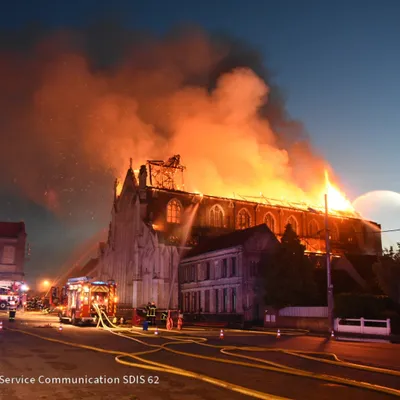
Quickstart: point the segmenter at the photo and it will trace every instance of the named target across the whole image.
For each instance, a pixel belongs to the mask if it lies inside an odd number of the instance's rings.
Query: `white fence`
[[[328,318],[328,307],[287,307],[279,310],[279,316],[290,317],[294,317],[315,318]]]
[[[389,336],[391,333],[390,319],[384,320],[371,320],[362,318],[358,319],[346,319],[336,318],[334,322],[334,328],[336,332],[367,334]]]

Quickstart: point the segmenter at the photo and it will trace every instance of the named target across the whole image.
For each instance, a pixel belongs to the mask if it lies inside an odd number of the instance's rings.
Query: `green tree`
[[[390,248],[390,250],[385,250],[383,254],[379,259],[373,266],[373,269],[378,281],[378,283],[382,291],[388,296],[396,303],[400,304],[400,243],[397,243],[397,249]]]
[[[289,306],[304,306],[313,304],[316,297],[317,290],[313,274],[313,266],[310,260],[305,254],[305,246],[301,244],[300,240],[290,224],[288,224],[282,237],[280,246],[276,253],[268,259],[265,259],[265,265],[262,269],[264,273],[265,293],[265,298],[266,304],[278,308]]]

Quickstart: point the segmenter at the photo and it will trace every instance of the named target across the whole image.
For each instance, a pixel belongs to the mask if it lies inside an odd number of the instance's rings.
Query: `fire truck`
[[[61,304],[59,314],[60,322],[69,322],[74,325],[81,323],[94,323],[97,317],[97,313],[94,306],[96,305],[112,320],[116,314],[117,299],[116,294],[116,285],[114,281],[102,282],[104,281],[96,281],[88,277],[80,277],[78,278],[72,278],[68,280],[64,290],[66,294],[66,299],[64,305]]]

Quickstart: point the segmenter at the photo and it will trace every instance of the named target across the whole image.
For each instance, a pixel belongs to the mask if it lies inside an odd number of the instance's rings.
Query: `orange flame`
[[[121,193],[122,192],[123,184],[121,180],[118,180],[116,187],[116,194],[118,197]]]
[[[341,191],[337,188],[330,182],[329,177],[327,170],[325,170],[325,178],[326,192],[328,199],[328,206],[329,210],[353,212],[355,211],[351,203]]]

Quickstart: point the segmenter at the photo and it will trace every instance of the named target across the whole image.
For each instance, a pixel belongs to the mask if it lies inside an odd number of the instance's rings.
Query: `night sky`
[[[141,85],[140,73],[149,65],[155,74],[144,79],[164,95],[174,89],[156,80],[168,73],[183,87],[200,87],[212,90],[221,74],[234,67],[249,67],[272,87],[270,105],[264,112],[290,155],[294,153],[287,140],[304,141],[310,164],[319,177],[319,159],[324,159],[332,166],[341,187],[352,201],[369,192],[380,191],[399,192],[400,178],[399,138],[400,52],[400,1],[384,1],[220,1],[43,1],[3,1],[0,16],[0,220],[25,220],[33,254],[26,268],[28,282],[40,277],[53,277],[83,257],[105,233],[110,217],[113,179],[128,167],[128,157],[121,149],[130,139],[131,130],[147,133],[133,142],[148,152],[132,150],[134,160],[149,155],[154,142],[167,146],[173,124],[162,114],[147,116],[156,103]],[[400,194],[382,192],[356,200],[357,205],[386,229],[400,228]],[[142,118],[127,118],[118,114],[132,106]],[[98,126],[91,121],[93,110],[107,116]],[[182,64],[178,74],[166,68],[164,61]],[[384,234],[385,245],[400,240],[397,234]],[[132,88],[124,88],[130,67],[136,71],[132,78]],[[176,33],[179,26],[186,26],[187,42],[181,44],[186,33]],[[123,96],[135,92],[139,105]],[[75,92],[78,76],[84,89]],[[122,132],[116,149],[112,138]],[[197,56],[191,43],[202,48]],[[299,164],[293,155],[292,168]],[[108,150],[98,151],[105,142]],[[147,53],[145,49],[148,43],[153,50]],[[205,45],[201,35],[208,36]],[[184,59],[185,51],[192,55]]]

